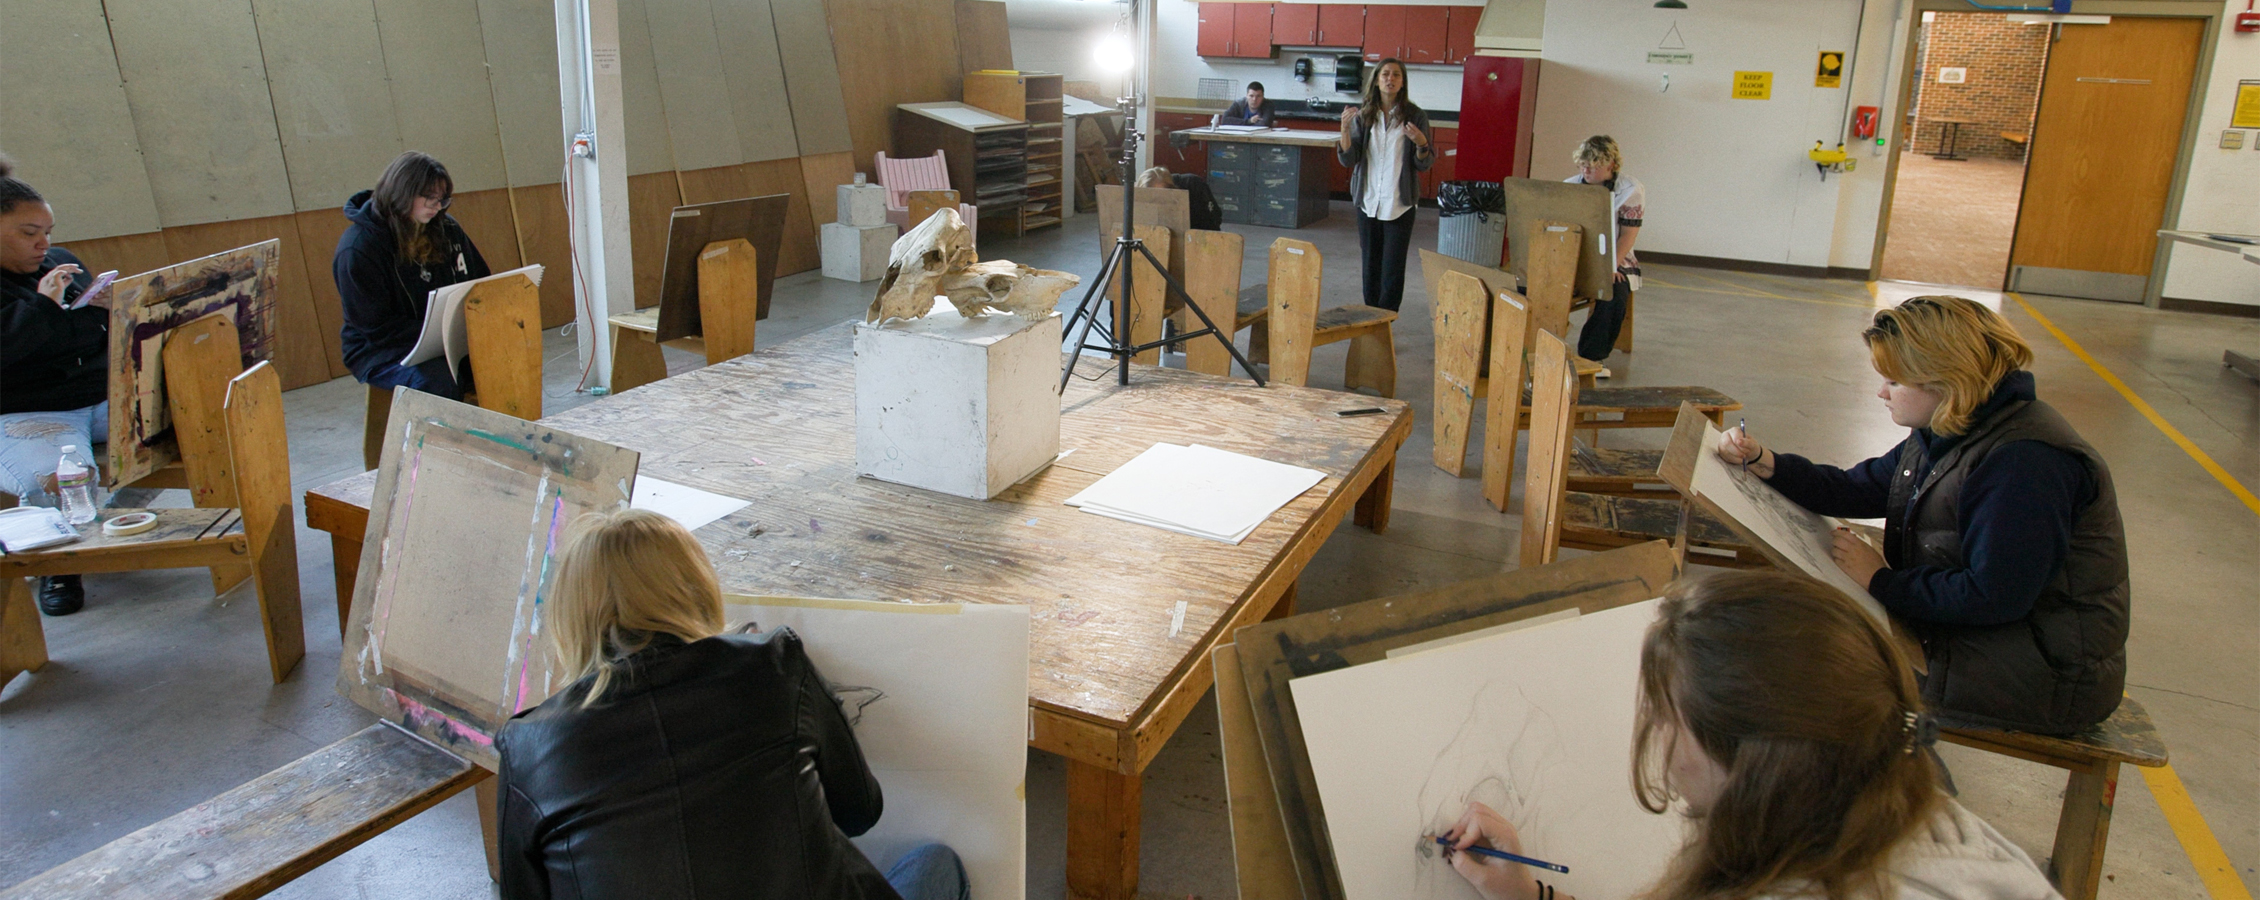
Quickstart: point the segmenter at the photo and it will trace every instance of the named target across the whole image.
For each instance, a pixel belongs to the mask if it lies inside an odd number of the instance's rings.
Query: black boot
[[[43,577],[40,580],[37,602],[40,610],[48,616],[63,616],[75,613],[83,607],[85,595],[81,576],[77,575]]]

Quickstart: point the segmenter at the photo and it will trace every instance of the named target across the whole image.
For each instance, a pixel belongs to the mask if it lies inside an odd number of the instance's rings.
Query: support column
[[[568,169],[564,183],[573,257],[571,276],[575,288],[576,341],[581,361],[590,368],[590,385],[609,388],[612,369],[609,316],[634,310],[619,40],[617,0],[555,0],[563,134]]]

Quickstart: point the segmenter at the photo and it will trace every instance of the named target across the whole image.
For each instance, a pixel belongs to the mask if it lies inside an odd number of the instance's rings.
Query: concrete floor
[[[91,577],[86,611],[46,623],[54,662],[0,695],[0,884],[12,884],[349,734],[371,719],[334,693],[338,647],[327,536],[298,529],[309,655],[282,685],[269,685],[255,607],[245,591],[215,599],[199,570]],[[2034,346],[2040,390],[2112,461],[2129,533],[2137,598],[2128,691],[2150,709],[2173,753],[2174,767],[2242,879],[2260,884],[2260,611],[2251,602],[2260,519],[2011,298],[1972,291],[2000,308]],[[1639,352],[1610,361],[1622,384],[1707,384],[1743,399],[1751,431],[1774,446],[1845,464],[1888,449],[1904,434],[1889,425],[1857,333],[1876,306],[1912,292],[1885,284],[1879,301],[1864,284],[1654,266],[1638,307]],[[1311,563],[1300,585],[1305,610],[1437,586],[1499,569],[1515,545],[1517,516],[1494,513],[1480,500],[1477,476],[1450,478],[1428,464],[1432,339],[1427,301],[1416,273],[1397,332],[1401,394],[1420,416],[1400,458],[1392,523],[1386,536],[1345,525]],[[2078,300],[2025,298],[2241,484],[2260,485],[2260,388],[2219,364],[2224,346],[2260,351],[2260,322]],[[1212,699],[1202,701],[1146,774],[1142,894],[1155,897],[1235,895]],[[465,792],[276,892],[279,897],[482,898],[493,896],[478,843],[475,813]],[[2145,779],[2130,769],[2120,784],[2103,897],[2196,898],[2208,896]],[[1967,804],[2040,858],[2047,854],[2063,782],[2056,770],[1943,746]],[[347,378],[285,395],[295,481],[301,491],[359,469],[362,388]],[[1059,760],[1031,751],[1028,778],[1030,896],[1062,897],[1064,770]],[[847,285],[806,273],[778,280],[774,316],[760,325],[763,347],[858,314],[874,285]],[[1092,216],[1021,239],[984,237],[982,255],[1086,273],[1097,269]],[[1295,233],[1323,250],[1329,303],[1356,302],[1355,231],[1346,205],[1329,220]],[[578,403],[570,337],[550,334],[550,412]],[[1281,230],[1233,227],[1249,236],[1248,282],[1262,278],[1264,249]],[[1345,345],[1319,349],[1314,385],[1339,385]],[[1422,210],[1416,245],[1435,246],[1435,213]],[[1609,437],[1656,447],[1663,433]]]
[[[2016,224],[2024,177],[2024,161],[1973,157],[1955,162],[1908,151],[1900,156],[1881,270],[1883,278],[1932,284],[1972,286],[1995,290],[2003,286]]]

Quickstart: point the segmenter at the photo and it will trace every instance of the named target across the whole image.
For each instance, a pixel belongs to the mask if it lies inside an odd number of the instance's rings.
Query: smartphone
[[[108,288],[117,278],[120,273],[116,270],[110,270],[99,275],[88,289],[80,294],[70,308],[77,308],[86,306],[89,300]]]
[[[1374,407],[1338,411],[1336,414],[1339,417],[1353,417],[1374,415],[1378,415],[1384,413],[1385,409]]]

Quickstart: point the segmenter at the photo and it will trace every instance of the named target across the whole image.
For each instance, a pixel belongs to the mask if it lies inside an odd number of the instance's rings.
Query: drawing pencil
[[[1746,418],[1740,418],[1738,428],[1741,432],[1741,436],[1745,441],[1747,438],[1747,433]],[[1748,473],[1749,460],[1745,457],[1741,462],[1741,467],[1743,472]]]
[[[1499,859],[1567,874],[1570,870],[1565,866],[1515,854],[1479,846],[1471,846],[1462,851],[1482,856]],[[1453,842],[1447,838],[1439,836],[1434,839],[1439,845],[1450,846]]]

